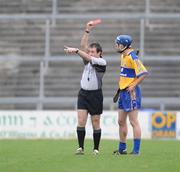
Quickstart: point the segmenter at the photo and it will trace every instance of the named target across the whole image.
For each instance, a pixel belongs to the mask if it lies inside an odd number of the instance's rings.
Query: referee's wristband
[[[79,50],[78,48],[75,52],[77,55],[79,51]]]
[[[85,30],[86,33],[90,33],[90,31],[89,30]]]

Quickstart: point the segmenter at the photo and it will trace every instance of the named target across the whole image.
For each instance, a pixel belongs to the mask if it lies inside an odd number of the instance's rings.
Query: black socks
[[[97,129],[99,130],[94,130],[93,133],[94,147],[94,149],[99,150],[99,146],[101,137],[101,129]]]
[[[83,150],[84,148],[84,143],[85,135],[86,131],[85,133],[85,127],[77,127],[77,132],[78,140],[79,148],[80,146]]]

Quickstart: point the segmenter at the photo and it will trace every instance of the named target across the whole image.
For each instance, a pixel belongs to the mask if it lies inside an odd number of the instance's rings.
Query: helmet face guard
[[[122,49],[122,47],[119,47],[119,46],[123,44],[118,44],[118,52],[117,50],[118,53],[123,53],[125,50],[129,48],[130,47],[124,47],[124,45]]]
[[[117,36],[115,41],[117,45],[118,44],[119,45],[120,44],[124,46],[124,48],[118,52],[122,53],[124,50],[125,50],[131,46],[132,42],[133,41],[131,36],[127,35],[121,35]]]

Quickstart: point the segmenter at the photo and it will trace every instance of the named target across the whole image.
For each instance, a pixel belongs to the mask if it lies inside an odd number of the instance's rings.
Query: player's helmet
[[[118,36],[117,36],[115,41],[116,41],[117,44],[121,44],[125,47],[129,47],[131,45],[132,41],[133,41],[131,36],[127,35],[120,35]]]

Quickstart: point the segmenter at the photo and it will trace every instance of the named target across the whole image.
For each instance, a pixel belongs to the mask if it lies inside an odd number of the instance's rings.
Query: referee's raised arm
[[[81,50],[85,51],[86,53],[88,51],[88,47],[89,35],[91,30],[94,26],[93,24],[92,26],[92,21],[91,21],[87,23],[85,28],[84,33],[81,40],[80,46]]]

